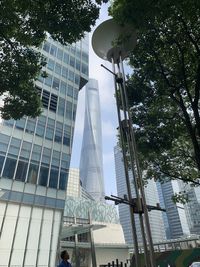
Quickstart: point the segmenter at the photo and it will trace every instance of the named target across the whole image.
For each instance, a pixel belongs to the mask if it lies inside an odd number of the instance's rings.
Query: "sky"
[[[89,35],[90,39],[89,48],[89,77],[93,78],[98,80],[99,88],[100,100],[101,108],[102,130],[103,161],[105,192],[106,195],[117,194],[115,175],[114,154],[114,147],[117,143],[117,139],[116,135],[117,133],[116,129],[118,125],[116,103],[114,95],[114,87],[113,76],[107,71],[101,67],[101,64],[105,65],[107,68],[112,69],[111,63],[103,60],[98,57],[93,51],[91,44],[91,39],[92,33],[97,26],[103,21],[109,18],[107,12],[107,5],[103,5],[100,13],[100,17],[97,21],[95,26],[92,31]],[[79,94],[77,110],[73,143],[71,162],[70,168],[79,168],[80,156],[82,141],[83,134],[84,116],[84,108],[85,110],[84,101],[84,95],[85,91],[83,87]]]

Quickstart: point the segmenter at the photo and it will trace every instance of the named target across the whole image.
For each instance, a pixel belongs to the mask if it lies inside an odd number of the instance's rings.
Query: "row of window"
[[[74,80],[71,73],[70,74],[70,70],[61,64],[49,58],[47,64],[47,68],[52,71],[53,71],[57,74],[60,75],[65,78],[68,79],[73,82]],[[69,65],[77,70],[82,72],[83,74],[88,75],[88,65],[80,62],[80,60],[73,58],[70,57],[69,61]],[[75,79],[75,83],[78,84],[77,81],[77,79]]]
[[[10,137],[6,135],[2,134],[0,134],[0,153],[4,156],[7,152],[9,156],[13,158],[19,158],[26,161],[30,158],[30,160],[36,163],[40,162],[40,161],[44,164],[48,164],[48,166],[51,162],[51,167],[56,167],[56,168],[61,166],[64,170],[69,168],[70,156],[66,153],[55,150],[45,147],[43,148],[39,145],[34,144],[32,148],[32,143],[24,141],[23,140],[21,144],[21,140],[13,137],[12,138],[9,146]],[[21,146],[21,150],[20,152],[20,148]]]
[[[74,88],[70,85],[63,81],[57,78],[52,76],[53,75],[48,74],[48,77],[44,78],[40,76],[39,75],[38,80],[42,83],[43,83],[49,87],[50,87],[58,91],[66,96],[74,97],[74,99],[77,99],[78,97],[78,89]],[[77,82],[75,83],[79,84],[80,77],[79,75],[75,75],[75,80],[77,77]]]
[[[58,114],[70,120],[75,120],[77,105],[78,104],[76,104],[64,99],[64,98],[58,96],[46,90],[41,90],[38,86],[37,88],[38,92],[41,97],[42,103],[44,108],[49,109],[49,110]]]
[[[47,41],[47,42],[44,43],[43,48],[44,51],[51,54],[51,55],[64,62],[67,64],[69,64],[69,57],[68,53],[65,52],[61,49],[57,47],[53,44],[52,44]],[[87,53],[83,51],[81,53],[80,49],[76,48],[72,46],[68,46],[68,47],[65,46],[68,50],[69,51],[75,56],[80,59],[80,58],[87,63],[89,62],[89,60],[88,53]]]
[[[26,181],[33,184],[38,184],[42,186],[48,186],[48,187],[62,190],[66,190],[68,175],[68,171],[62,170],[62,168],[59,174],[59,168],[51,168],[51,169],[47,166],[41,165],[39,169],[39,164],[35,164],[32,162],[29,163],[25,161],[14,159],[14,158],[7,157],[5,162],[4,169],[3,166],[4,161],[6,156],[0,155],[0,168],[1,172],[3,168],[3,170],[2,176],[9,179],[14,179],[22,182]]]
[[[46,119],[46,117],[41,115],[38,119],[37,125],[35,119],[28,118],[27,123],[25,118],[16,121],[15,126],[18,129],[24,131],[24,128],[27,133],[34,134],[35,132],[35,135],[52,141],[54,140],[54,142],[68,146],[70,146],[71,134],[71,127],[65,124],[64,125],[61,123],[50,118]],[[8,121],[3,121],[4,125],[11,127],[13,126],[15,121],[14,120],[10,120]]]

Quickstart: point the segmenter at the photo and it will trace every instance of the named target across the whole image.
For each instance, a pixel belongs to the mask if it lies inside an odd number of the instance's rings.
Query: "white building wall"
[[[108,243],[109,244],[125,244],[125,240],[124,238],[122,226],[119,224],[107,224],[95,222],[91,222],[94,224],[102,224],[106,226],[102,228],[94,231],[93,230],[94,243],[100,244],[100,243],[104,244]]]
[[[1,202],[0,205],[1,227],[0,250],[0,267],[12,267],[19,266],[28,267],[32,266],[51,267],[55,267],[55,262],[59,229],[61,221],[61,211],[50,209],[45,209],[38,207],[33,207],[11,203],[6,204]],[[5,216],[3,223],[2,220],[3,216]]]

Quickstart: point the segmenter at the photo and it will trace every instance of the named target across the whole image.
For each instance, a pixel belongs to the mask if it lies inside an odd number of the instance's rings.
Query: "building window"
[[[67,65],[69,62],[69,55],[66,53],[64,53],[64,56],[63,60]]]
[[[53,140],[54,130],[55,120],[48,118],[48,122],[47,125],[45,138],[51,140]]]
[[[74,69],[75,65],[75,58],[71,56],[70,57],[70,67],[71,65]]]
[[[44,148],[43,151],[42,159],[42,163],[43,163],[47,165],[50,163],[51,151],[50,149],[46,148]]]
[[[42,137],[44,137],[45,126],[46,122],[46,118],[44,116],[40,116],[38,119],[38,121],[36,129],[36,135]]]
[[[59,189],[64,190],[66,190],[67,180],[67,173],[66,172],[62,172],[61,170],[60,174],[59,185]]]
[[[24,141],[23,140],[22,147],[20,155],[20,158],[23,159],[29,159],[30,155],[31,147],[31,143]]]
[[[51,97],[49,109],[54,112],[56,112],[57,108],[57,97],[58,99],[57,95],[53,94],[51,94]]]
[[[44,90],[43,89],[42,100],[43,107],[48,109],[49,102],[50,94],[48,91]]]
[[[88,65],[87,65],[83,63],[82,62],[81,72],[86,75],[88,75]]]
[[[7,151],[8,145],[10,138],[9,136],[5,135],[0,133],[0,152],[1,154],[5,154]]]
[[[66,117],[69,119],[73,118],[72,117],[72,103],[68,101],[66,103]]]
[[[73,83],[74,81],[74,71],[73,73],[70,69],[69,71],[68,80],[72,81]]]
[[[64,129],[63,144],[69,146],[70,146],[70,128],[67,124],[66,126],[65,124]]]
[[[12,119],[8,120],[4,120],[3,122],[3,126],[4,125],[11,127],[13,126],[15,121]]]
[[[59,75],[61,75],[61,65],[57,63],[56,64],[55,69],[55,73]]]
[[[51,169],[50,174],[49,187],[52,188],[57,188],[58,182],[58,174],[59,174],[58,170],[54,169]]]
[[[80,60],[77,60],[76,58],[76,66],[75,66],[78,71],[80,71],[81,67],[81,65]]]
[[[48,173],[49,169],[46,167],[41,166],[40,170],[39,179],[39,185],[46,186],[47,186],[48,177]]]
[[[65,95],[66,95],[67,89],[67,83],[66,83],[62,81],[61,80],[60,92]]]
[[[37,182],[38,167],[39,166],[31,163],[29,167],[28,175],[28,179],[27,179],[29,183],[36,184]]]
[[[54,56],[56,56],[57,48],[56,46],[52,44],[50,50],[50,54]]]
[[[24,182],[26,178],[26,176],[28,164],[27,162],[19,161],[18,164],[16,173],[15,178],[17,180],[22,181]]]
[[[59,167],[60,163],[60,155],[61,153],[59,151],[53,150],[52,163],[53,166],[58,167]]]
[[[22,119],[16,121],[15,127],[18,129],[23,130],[24,130],[25,126],[26,119],[22,118]]]
[[[63,124],[59,122],[56,123],[56,128],[54,140],[55,142],[62,143],[62,136]]]
[[[0,173],[1,173],[4,161],[5,157],[1,155],[0,156]]]
[[[15,169],[16,165],[16,159],[8,158],[7,157],[3,173],[3,177],[10,178],[8,179],[13,179]]]
[[[34,133],[36,121],[32,119],[29,118],[27,122],[26,128],[26,132],[31,133],[31,134]]]
[[[45,78],[45,83],[47,86],[51,87],[52,83],[52,77],[49,73],[48,75],[49,76]]]
[[[48,60],[47,68],[53,71],[54,69],[55,62],[51,59]]]
[[[63,98],[59,97],[58,112],[59,115],[64,116],[65,108],[65,100]]]
[[[63,51],[62,50],[58,48],[57,53],[57,58],[62,61],[63,55]]]
[[[43,48],[43,50],[47,52],[48,54],[50,49],[50,44],[51,43],[45,42]]]
[[[54,77],[52,87],[57,90],[59,90],[60,80],[58,78]]]
[[[80,76],[77,74],[75,74],[75,82],[78,86],[80,82]]]
[[[67,80],[68,74],[68,69],[65,67],[63,67],[62,70],[62,77],[66,78]]]
[[[9,149],[8,154],[13,156],[17,158],[17,155],[18,157],[21,141],[22,140],[13,137],[12,138]]]
[[[70,84],[68,87],[67,95],[71,97],[73,97],[73,88]]]
[[[70,158],[70,156],[68,154],[64,153],[62,153],[61,167],[66,170],[69,168]]]
[[[41,151],[41,146],[34,144],[33,147],[31,159],[32,161],[39,162],[40,161]]]
[[[82,60],[86,62],[87,64],[89,60],[88,54],[82,51]]]

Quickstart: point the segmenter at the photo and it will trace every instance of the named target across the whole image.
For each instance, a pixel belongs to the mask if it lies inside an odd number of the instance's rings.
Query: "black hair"
[[[64,257],[67,252],[67,250],[63,250],[65,251],[62,251],[60,255],[61,259],[64,259]]]

